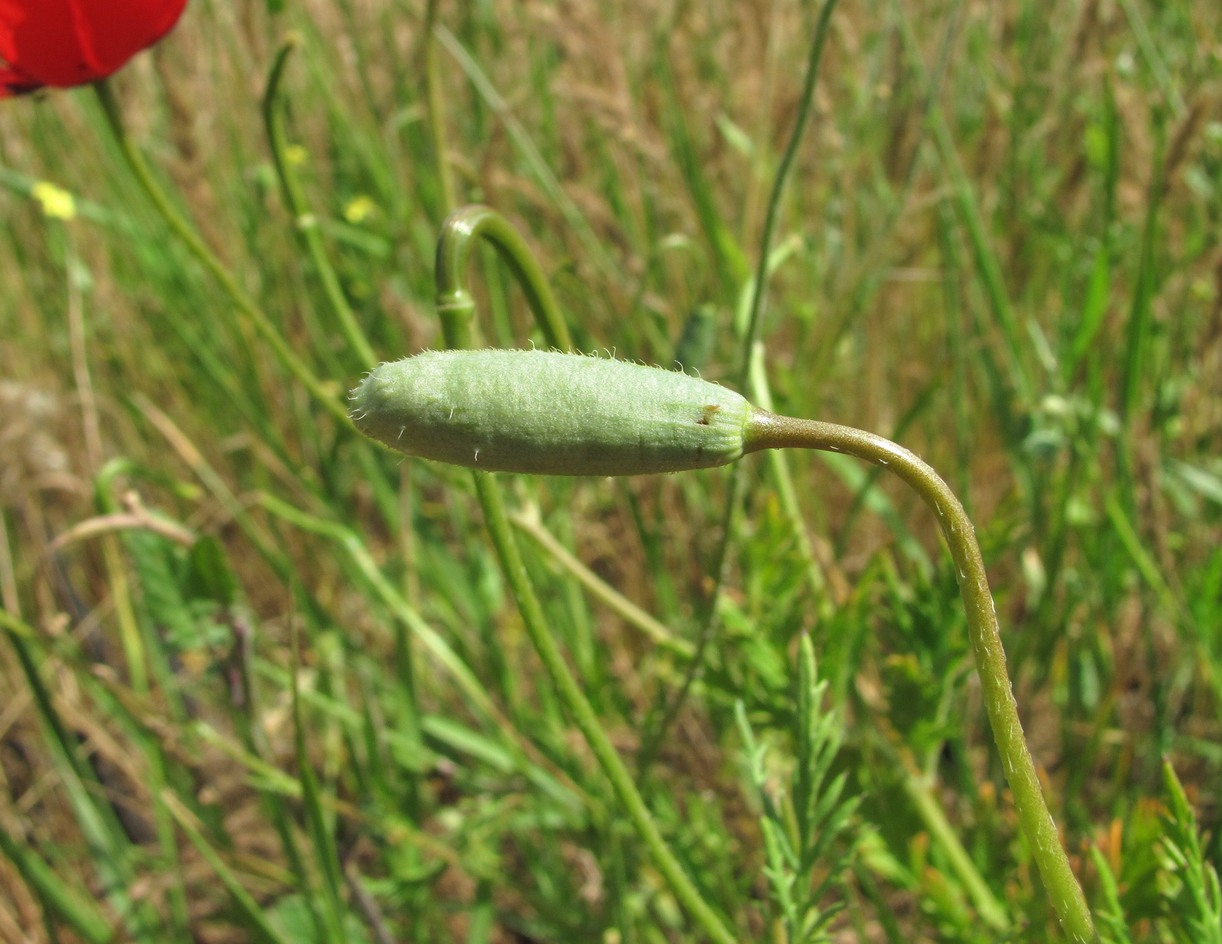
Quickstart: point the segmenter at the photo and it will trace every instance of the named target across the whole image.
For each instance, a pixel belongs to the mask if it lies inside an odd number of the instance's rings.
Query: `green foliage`
[[[1222,896],[1216,866],[1207,858],[1196,817],[1185,791],[1170,762],[1163,761],[1164,798],[1161,802],[1148,801],[1134,808],[1127,821],[1119,871],[1097,847],[1091,853],[1101,884],[1100,926],[1105,940],[1112,944],[1122,944],[1145,939],[1176,944],[1213,944],[1222,939]]]
[[[524,636],[467,474],[369,445],[345,421],[345,394],[373,364],[442,345],[433,280],[437,231],[454,200],[488,202],[521,229],[554,287],[577,348],[663,366],[683,365],[734,388],[767,202],[793,122],[818,9],[806,4],[434,4],[444,134],[428,127],[422,3],[194,3],[174,35],[114,78],[113,92],[139,153],[233,285],[186,248],[132,176],[89,89],[5,102],[0,118],[0,938],[108,940],[591,941],[658,944],[701,940],[626,819]],[[963,496],[979,527],[1028,736],[1105,941],[1130,944],[1218,940],[1222,476],[1217,460],[1222,132],[1217,117],[1219,5],[838,5],[811,115],[778,210],[755,373],[779,411],[876,429],[923,454]],[[524,543],[526,567],[559,645],[685,871],[740,940],[1047,941],[1057,934],[989,742],[950,567],[925,512],[884,474],[832,457],[778,468],[749,458],[737,491],[718,470],[621,481],[503,477],[504,493],[571,557]],[[530,322],[512,271],[491,251],[469,265],[484,344],[552,347]],[[737,507],[712,634],[700,640],[727,500]],[[265,102],[282,138],[271,146],[257,99],[287,30],[300,37]]]
[[[850,830],[857,801],[845,793],[847,773],[833,771],[843,731],[840,719],[823,708],[828,686],[817,679],[814,653],[809,638],[802,637],[793,689],[795,706],[792,723],[793,769],[771,772],[767,748],[757,741],[742,700],[736,703],[736,716],[747,757],[747,775],[761,808],[760,821],[766,864],[764,872],[780,936],[773,939],[807,944],[834,940],[828,924],[843,906],[845,875],[852,861]],[[779,796],[772,782],[778,775],[793,785]]]
[[[1196,819],[1183,787],[1169,762],[1164,762],[1163,769],[1168,810],[1163,820],[1163,833],[1159,850],[1162,866],[1162,893],[1173,938],[1177,941],[1217,944],[1222,941],[1222,892],[1216,867],[1205,858]]]

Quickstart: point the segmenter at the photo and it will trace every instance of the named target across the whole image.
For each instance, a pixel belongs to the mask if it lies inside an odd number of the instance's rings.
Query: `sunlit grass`
[[[466,473],[382,453],[322,409],[267,350],[251,323],[169,231],[125,169],[90,90],[2,103],[0,125],[0,595],[8,637],[0,647],[0,939],[148,940],[696,941],[536,663],[506,592]],[[1218,862],[1222,424],[1222,161],[1220,12],[1208,3],[1151,7],[1130,3],[978,8],[955,3],[837,8],[808,131],[781,209],[761,334],[778,410],[878,430],[923,454],[962,494],[981,533],[1027,732],[1066,842],[1109,940],[1195,941],[1215,917],[1199,862],[1173,876],[1177,856]],[[564,558],[522,541],[548,622],[688,872],[743,939],[789,940],[799,908],[776,906],[777,829],[792,824],[795,731],[799,636],[809,635],[840,748],[826,775],[844,778],[853,819],[808,873],[835,941],[1046,941],[1055,931],[988,737],[950,567],[921,506],[891,482],[849,462],[791,462],[812,568],[761,460],[751,460],[715,638],[680,703],[725,503],[724,472],[619,480],[503,478],[504,491],[613,592],[643,608],[679,646],[587,593]],[[711,312],[703,376],[736,380],[746,283],[755,268],[768,193],[794,118],[816,8],[786,2],[767,5],[442,4],[439,45],[450,161],[460,202],[486,201],[519,226],[549,274],[578,346],[669,366],[694,311]],[[262,5],[194,2],[171,39],[114,79],[133,136],[180,209],[338,402],[369,367],[341,332],[316,259],[303,250],[280,192],[259,106],[283,34],[300,35],[281,90],[294,171],[356,324],[381,359],[441,345],[432,299],[433,248],[446,205],[427,124],[420,3],[305,2],[273,17]],[[520,294],[490,253],[475,280],[487,343],[523,347],[533,330]],[[975,890],[938,830],[947,821],[983,886]],[[44,183],[72,196],[76,216],[48,212]],[[1163,772],[1171,760],[1197,823]]]

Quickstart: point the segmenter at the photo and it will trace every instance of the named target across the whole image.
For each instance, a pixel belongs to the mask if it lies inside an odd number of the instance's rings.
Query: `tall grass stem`
[[[157,181],[126,130],[120,106],[108,79],[93,84],[106,121],[129,169],[166,223],[194,257],[211,273],[234,304],[250,321],[260,335],[270,346],[277,359],[328,413],[346,426],[349,422],[346,408],[333,390],[323,383],[296,354],[268,316],[239,284],[233,275],[174,206],[165,191]]]
[[[438,43],[435,33],[439,0],[427,0],[423,36],[423,67],[428,115],[428,127],[437,175],[440,183],[446,213],[458,205],[453,174],[448,157],[448,147],[445,120],[446,107],[437,52]]]
[[[767,206],[740,357],[739,388],[751,390],[756,401],[772,399],[765,381],[759,390],[749,385],[752,378],[766,286],[772,260],[771,247],[776,228],[781,199],[809,117],[818,70],[829,29],[831,15],[839,0],[825,0],[815,27],[796,122],[778,168]],[[727,479],[719,537],[710,570],[713,581],[698,620],[699,630],[694,657],[690,663],[684,685],[668,705],[659,724],[641,751],[642,764],[650,758],[678,713],[703,663],[704,652],[712,637],[742,488],[742,466],[736,464],[731,469]],[[783,461],[772,463],[786,511],[799,542],[815,593],[820,596],[824,580],[810,544],[805,538],[804,523],[787,500],[795,491],[788,467]],[[765,376],[761,363],[758,375]]]
[[[317,216],[307,207],[300,183],[286,154],[288,146],[285,133],[283,111],[279,98],[288,58],[298,44],[297,38],[291,37],[283,43],[278,51],[266,84],[262,105],[266,133],[283,198],[293,220],[295,229],[313,264],[330,307],[350,348],[363,364],[372,364],[377,360],[373,350],[358,324],[354,313],[346,298],[338,277],[323,245]]]
[[[746,331],[741,343],[739,375],[740,387],[746,388],[750,375],[755,342],[759,339],[772,242],[775,236],[781,200],[809,119],[820,64],[830,26],[830,18],[839,0],[825,0],[819,14],[810,48],[798,112],[793,129],[779,165],[767,205],[758,254],[754,286]]]

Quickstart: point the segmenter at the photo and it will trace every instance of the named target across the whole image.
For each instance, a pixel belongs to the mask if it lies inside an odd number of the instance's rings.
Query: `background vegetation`
[[[86,88],[0,108],[0,728],[0,939],[16,941],[695,941],[537,666],[486,539],[468,473],[395,457],[362,440],[285,371],[244,312],[172,234],[125,167],[93,95]],[[1060,825],[1108,940],[1207,941],[1221,934],[1206,863],[1218,861],[1222,601],[1222,6],[1121,0],[995,4],[844,2],[835,12],[810,123],[782,206],[762,339],[776,409],[876,430],[913,448],[947,476],[974,515],[992,574],[1021,710]],[[798,528],[764,459],[751,459],[712,640],[691,672],[726,496],[725,471],[621,480],[503,478],[551,625],[690,874],[746,940],[1043,941],[1056,935],[1013,814],[978,697],[951,568],[927,512],[896,484],[860,465],[794,456]],[[734,381],[767,197],[795,115],[817,8],[794,0],[646,4],[487,1],[442,5],[437,37],[450,165],[461,202],[488,202],[520,227],[549,274],[580,346]],[[259,107],[281,37],[299,34],[282,90],[291,163],[346,300],[377,357],[393,358],[441,343],[432,304],[432,251],[446,205],[427,124],[422,3],[415,0],[194,1],[172,37],[116,78],[131,133],[178,204],[338,404],[368,366],[336,327],[335,304],[282,199]],[[522,297],[490,252],[476,277],[487,343],[522,347],[533,333]],[[821,847],[792,859],[781,848],[805,802],[825,802]],[[798,638],[809,635],[825,690],[818,710],[797,711]],[[43,182],[73,195],[76,215],[59,219]],[[816,745],[823,780],[793,776]]]

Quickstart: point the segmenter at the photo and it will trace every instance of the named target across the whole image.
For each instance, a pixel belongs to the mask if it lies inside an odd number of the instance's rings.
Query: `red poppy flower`
[[[8,66],[0,65],[0,97],[29,92],[44,86],[69,87],[93,82],[117,71],[134,55],[159,40],[176,24],[188,0],[0,0],[0,57]]]

